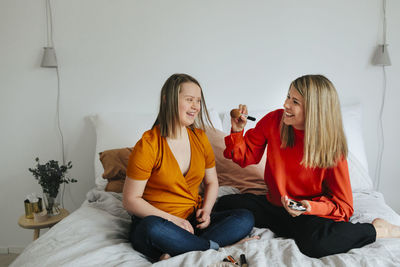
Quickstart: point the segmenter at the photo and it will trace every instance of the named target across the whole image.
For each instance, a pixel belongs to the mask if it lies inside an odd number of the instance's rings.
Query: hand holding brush
[[[230,113],[231,118],[232,132],[239,132],[243,130],[247,122],[247,119],[251,120],[255,120],[255,118],[247,115],[247,106],[245,105],[240,104],[238,109],[232,109]]]
[[[239,109],[232,109],[230,113],[230,116],[235,119],[241,117],[239,116],[243,116],[245,117],[249,120],[254,121],[257,119],[253,117],[246,114],[241,113]]]

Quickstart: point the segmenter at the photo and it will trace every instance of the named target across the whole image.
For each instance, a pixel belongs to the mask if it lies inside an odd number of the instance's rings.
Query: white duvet
[[[120,194],[106,192],[93,189],[87,195],[87,199],[80,208],[52,228],[37,240],[29,245],[11,266],[150,266],[151,264],[143,255],[133,250],[128,240],[128,236],[130,225],[130,217],[123,208]],[[381,239],[360,249],[354,249],[346,253],[329,256],[318,259],[307,257],[301,253],[292,239],[276,238],[270,230],[254,228],[251,234],[260,235],[260,239],[226,248],[221,248],[217,251],[209,250],[204,252],[196,251],[183,254],[164,261],[155,263],[154,266],[230,266],[222,261],[227,255],[231,255],[238,260],[241,253],[245,253],[249,266],[381,266],[400,266],[400,239]],[[400,225],[400,217],[389,207],[385,203],[381,194],[373,191],[354,192],[354,202],[355,212],[351,219],[352,222],[369,222],[376,217],[381,217],[393,223]]]

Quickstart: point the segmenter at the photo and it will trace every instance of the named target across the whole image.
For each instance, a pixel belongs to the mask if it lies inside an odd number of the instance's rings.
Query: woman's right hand
[[[235,132],[241,132],[244,128],[247,122],[247,118],[244,116],[242,115],[237,118],[231,118],[232,131]],[[238,110],[239,108],[240,113],[243,114],[247,115],[248,113],[247,106],[245,105],[240,104]]]
[[[172,216],[169,220],[178,226],[191,233],[194,234],[194,230],[192,226],[189,221],[176,216]]]

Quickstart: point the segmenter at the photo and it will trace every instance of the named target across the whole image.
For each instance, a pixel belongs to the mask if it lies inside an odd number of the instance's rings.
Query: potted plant
[[[54,201],[58,194],[59,190],[60,184],[64,183],[68,184],[77,182],[77,180],[66,176],[68,169],[71,169],[72,167],[71,161],[66,164],[68,165],[59,165],[58,161],[51,160],[44,164],[40,164],[38,156],[35,160],[37,162],[35,168],[29,168],[29,172],[30,171],[41,186],[47,202],[46,208],[49,215],[53,215],[53,211]]]

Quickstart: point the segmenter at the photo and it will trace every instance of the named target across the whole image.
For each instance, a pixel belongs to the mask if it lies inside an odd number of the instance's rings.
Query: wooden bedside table
[[[50,228],[54,225],[56,224],[69,215],[69,212],[65,209],[60,209],[60,214],[53,216],[50,217],[46,220],[42,222],[35,223],[33,219],[29,219],[25,218],[25,215],[22,215],[19,219],[18,223],[20,227],[28,229],[34,229],[33,241],[34,240],[36,240],[40,235],[40,229],[46,228]]]

